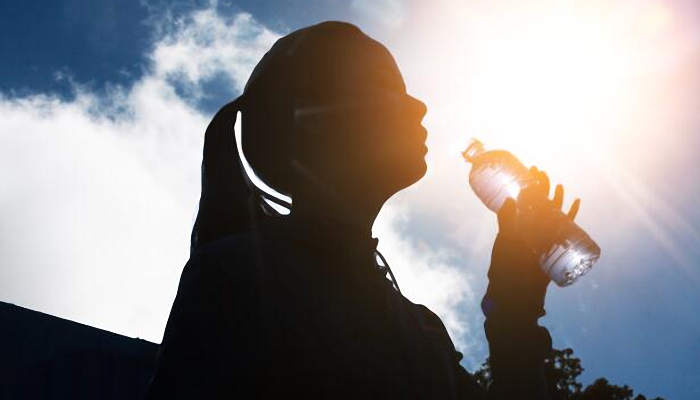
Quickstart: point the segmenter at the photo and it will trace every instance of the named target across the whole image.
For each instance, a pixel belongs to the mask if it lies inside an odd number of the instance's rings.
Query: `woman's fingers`
[[[550,181],[547,175],[544,171],[540,171],[539,176],[539,183],[541,187],[541,192],[545,197],[549,197],[550,185]]]
[[[560,184],[558,184],[555,189],[555,191],[554,196],[552,201],[554,208],[559,209],[561,209],[563,204],[564,192],[563,186]]]
[[[549,179],[547,175],[544,171],[539,170],[537,167],[533,166],[530,170],[532,175],[535,180],[535,184],[537,188],[537,191],[546,197],[550,196],[549,195],[550,183]]]
[[[550,182],[549,178],[545,172],[540,170],[536,167],[532,166],[529,171],[534,181],[535,181],[533,185],[528,187],[529,190],[525,190],[520,194],[524,194],[523,199],[519,198],[524,204],[534,204],[532,195],[536,194],[548,198],[550,186]],[[562,210],[564,199],[564,190],[563,185],[559,184],[555,188],[554,194],[551,202],[551,206],[558,210]],[[573,221],[578,213],[580,206],[580,199],[576,199],[572,204],[568,213],[567,214],[567,218]]]
[[[572,221],[574,220],[580,208],[580,199],[576,199],[573,203],[567,215],[568,219]]]

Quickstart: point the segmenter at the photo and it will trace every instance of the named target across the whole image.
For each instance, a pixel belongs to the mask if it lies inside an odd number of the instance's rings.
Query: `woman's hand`
[[[549,177],[543,172],[534,167],[529,170],[535,182],[521,191],[516,202],[512,199],[507,200],[498,213],[499,232],[493,249],[491,266],[489,272],[489,288],[483,305],[485,314],[496,308],[518,312],[522,311],[529,315],[533,313],[543,315],[544,296],[551,278],[539,267],[539,260],[543,253],[550,249],[558,235],[562,217],[561,210],[564,198],[564,190],[561,185],[557,185],[552,199],[549,198],[550,186]],[[571,220],[575,218],[580,206],[580,200],[576,199],[565,217]]]

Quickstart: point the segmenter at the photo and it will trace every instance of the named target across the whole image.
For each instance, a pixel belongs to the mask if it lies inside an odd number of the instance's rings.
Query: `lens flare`
[[[507,187],[508,192],[512,198],[517,199],[521,189],[517,182],[511,182]]]

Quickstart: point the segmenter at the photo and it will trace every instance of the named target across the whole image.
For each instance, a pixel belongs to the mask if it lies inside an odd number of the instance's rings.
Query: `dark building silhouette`
[[[137,399],[142,397],[153,371],[158,345],[138,338],[134,339],[71,321],[27,309],[11,304],[0,302],[0,400],[22,399]]]

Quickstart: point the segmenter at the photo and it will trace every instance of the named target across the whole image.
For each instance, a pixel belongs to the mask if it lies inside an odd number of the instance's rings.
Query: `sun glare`
[[[520,1],[494,0],[490,1],[443,1],[425,6],[409,37],[402,37],[400,65],[406,66],[409,89],[425,100],[429,110],[425,122],[429,132],[429,165],[432,171],[455,171],[451,158],[459,159],[470,137],[480,138],[487,148],[509,149],[527,165],[535,165],[546,170],[554,181],[568,187],[569,198],[583,196],[585,213],[605,215],[607,196],[615,196],[615,201],[631,210],[669,252],[676,254],[680,251],[665,243],[673,243],[671,226],[684,219],[658,195],[644,185],[645,177],[659,172],[664,166],[648,162],[654,154],[672,154],[682,148],[684,140],[676,106],[688,103],[687,94],[673,77],[686,56],[696,48],[681,18],[667,2],[660,0],[623,1],[619,0]],[[700,238],[700,232],[691,228],[692,237]]]
[[[512,182],[507,186],[507,190],[509,194],[512,198],[517,199],[521,189],[517,182]]]
[[[426,6],[418,28],[398,46],[414,58],[408,61],[420,76],[406,76],[410,89],[417,88],[426,99],[429,109],[427,118],[436,118],[433,129],[450,136],[452,151],[462,151],[469,137],[481,138],[488,147],[506,147],[530,162],[544,163],[556,169],[569,164],[572,158],[600,158],[601,154],[614,153],[631,138],[637,139],[660,125],[669,106],[660,98],[652,97],[662,84],[664,69],[680,53],[676,18],[663,1],[572,0],[568,1],[536,0],[526,1],[489,1],[447,1]],[[655,120],[649,121],[649,114],[655,114]]]
[[[576,1],[551,3],[524,19],[522,14],[496,24],[484,21],[475,28],[478,35],[472,57],[471,88],[473,95],[473,128],[481,132],[540,162],[563,150],[574,156],[598,158],[601,153],[596,150],[608,143],[613,147],[643,129],[627,118],[641,111],[632,99],[649,85],[648,75],[659,60],[643,51],[655,34],[661,36],[670,28],[672,17],[657,3],[649,3],[643,12],[629,10],[609,2]]]

